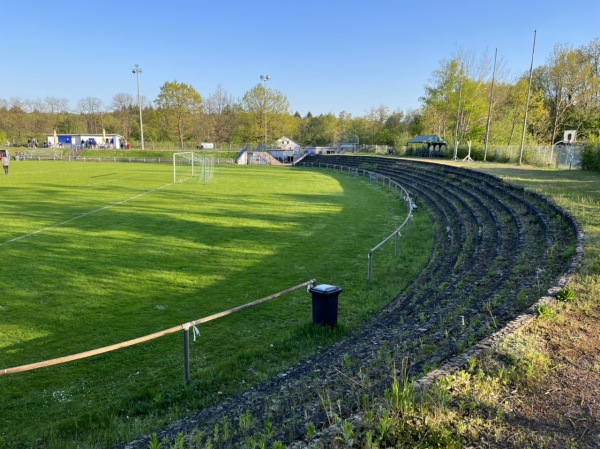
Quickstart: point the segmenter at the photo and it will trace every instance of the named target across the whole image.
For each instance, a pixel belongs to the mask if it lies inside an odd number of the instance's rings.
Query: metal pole
[[[263,81],[264,87],[264,105],[265,105],[263,113],[264,115],[264,144],[265,148],[264,148],[266,151],[267,139],[267,109],[268,105],[267,90],[266,84],[270,79],[270,75],[260,75],[260,79]]]
[[[369,251],[368,256],[368,283],[369,285],[371,281],[372,263],[372,251]]]
[[[520,147],[519,161],[518,165],[522,165],[522,160],[524,144],[525,135],[527,122],[528,111],[530,96],[532,75],[533,69],[534,58],[536,39],[536,30],[534,30],[534,36],[532,53],[529,77],[528,89],[527,93],[525,110],[524,117],[522,133],[522,137]]]
[[[142,150],[144,150],[144,141],[143,128],[142,113],[142,109],[140,93],[139,78],[139,74],[143,72],[142,71],[138,64],[135,64],[132,73],[136,74],[137,88],[138,99],[139,113],[140,128],[141,138],[141,142]]]
[[[487,162],[487,157],[488,143],[491,121],[492,106],[493,100],[493,95],[495,80],[496,69],[497,57],[497,47],[495,53],[494,65],[493,70],[493,74],[491,86],[489,102],[487,123],[486,126],[485,140],[484,147],[484,162]]]
[[[563,141],[559,141],[555,143],[551,146],[550,156],[549,157],[548,165],[550,165],[552,164],[553,154],[553,150],[555,146],[561,143],[565,143]]]
[[[189,326],[183,329],[183,334],[184,340],[183,338],[184,364],[184,379],[186,384],[190,384],[190,366],[189,343]]]
[[[456,121],[455,136],[455,143],[454,156],[452,160],[456,161],[458,158],[457,156],[459,140],[458,135],[461,110],[462,90],[463,79],[462,81],[463,72],[462,61],[460,66],[459,83],[459,93],[457,113]]]

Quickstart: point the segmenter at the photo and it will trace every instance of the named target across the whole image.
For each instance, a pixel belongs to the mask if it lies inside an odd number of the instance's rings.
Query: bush
[[[593,145],[589,146],[585,146],[581,154],[581,164],[582,170],[595,171],[600,171],[600,145]]]

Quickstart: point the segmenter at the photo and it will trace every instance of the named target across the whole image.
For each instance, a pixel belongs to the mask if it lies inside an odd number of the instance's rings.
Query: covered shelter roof
[[[430,134],[432,135],[423,135],[417,136],[407,142],[410,144],[411,143],[437,144],[440,145],[447,145],[447,142],[436,135],[434,134]]]

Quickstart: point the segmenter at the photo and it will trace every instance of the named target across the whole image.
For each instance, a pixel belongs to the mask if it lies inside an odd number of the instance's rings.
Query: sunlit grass
[[[403,258],[394,258],[390,248],[377,255],[373,286],[366,285],[366,252],[405,220],[404,202],[377,184],[342,174],[303,169],[227,166],[215,168],[215,178],[207,184],[191,182],[173,185],[171,166],[154,164],[38,162],[11,163],[11,176],[0,179],[3,197],[0,255],[5,281],[0,286],[0,369],[51,359],[139,337],[251,301],[312,279],[341,286],[339,325],[335,332],[312,331],[309,295],[303,290],[242,313],[200,326],[200,340],[192,345],[192,386],[184,389],[181,335],[174,335],[108,354],[53,367],[1,377],[0,445],[67,446],[71,444],[106,446],[120,440],[131,439],[165,421],[215,401],[271,375],[315,352],[350,330],[391,299],[421,268],[431,251],[432,226],[424,212],[415,218],[408,244],[402,239]]]

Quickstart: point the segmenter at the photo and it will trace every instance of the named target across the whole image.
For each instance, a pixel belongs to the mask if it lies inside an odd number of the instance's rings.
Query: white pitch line
[[[172,185],[172,183],[164,185],[139,194],[134,196],[112,204],[110,204],[101,208],[84,213],[65,221],[49,226],[40,229],[14,238],[0,243],[0,247],[8,244],[43,232],[52,229],[59,227],[79,219],[98,212],[120,205],[137,198],[161,189],[168,186]]]
[[[141,176],[141,174],[134,174],[136,175],[125,176],[114,178],[107,179],[100,181],[86,184],[85,187],[87,187],[94,186],[111,182],[119,181],[127,179],[136,178]]]

